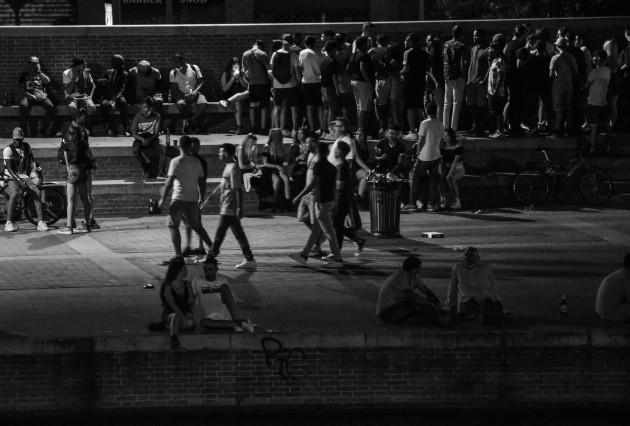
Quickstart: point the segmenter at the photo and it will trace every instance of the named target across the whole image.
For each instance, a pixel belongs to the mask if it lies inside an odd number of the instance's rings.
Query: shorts
[[[274,105],[277,107],[283,106],[286,107],[296,107],[297,105],[298,91],[297,87],[293,87],[289,88],[274,88]]]
[[[88,174],[86,168],[80,165],[74,164],[69,164],[68,167],[69,169],[67,178],[67,182],[71,184],[76,184],[83,183],[87,182],[88,178]]]
[[[321,87],[321,95],[324,107],[327,109],[333,109],[337,108],[337,105],[339,101],[336,91],[334,87]]]
[[[609,110],[609,106],[596,106],[588,104],[586,107],[586,116],[587,120],[590,125],[594,125],[609,124],[610,119]]]
[[[355,97],[356,107],[358,111],[371,111],[373,104],[373,100],[372,93],[370,85],[366,82],[353,80],[352,85],[353,92]]]
[[[303,196],[298,206],[297,214],[297,218],[299,222],[303,222],[310,221],[310,223],[315,223],[316,219],[315,206],[315,202],[314,195],[311,193]]]
[[[487,96],[487,88],[485,84],[481,83],[468,83],[465,87],[466,104],[469,106],[485,107],[488,103]]]
[[[377,105],[384,106],[388,104],[389,102],[391,90],[391,78],[384,79],[377,79],[375,83],[375,99]]]
[[[195,98],[181,98],[177,100],[177,104],[179,104],[183,103],[187,105],[200,104],[208,104],[207,100],[203,94],[200,93],[199,92]]]
[[[167,224],[168,227],[179,228],[182,218],[186,217],[186,224],[191,228],[195,229],[201,226],[200,209],[197,201],[189,201],[174,200],[170,203],[168,215]]]
[[[488,101],[489,113],[493,115],[496,114],[502,114],[505,106],[507,102],[507,97],[504,96],[500,97],[495,97],[488,95]]]
[[[423,107],[424,93],[425,89],[425,85],[417,81],[406,81],[402,87],[404,104],[406,109],[418,109]]]
[[[572,109],[571,103],[572,97],[572,87],[558,87],[552,86],[552,97],[553,107],[554,111],[567,111]]]
[[[302,86],[301,92],[304,103],[304,105],[309,106],[314,106],[318,107],[322,105],[322,98],[321,83],[303,83]]]
[[[270,104],[271,88],[269,84],[254,84],[256,85],[249,84],[249,104],[253,107],[257,106],[261,108],[269,108]]]

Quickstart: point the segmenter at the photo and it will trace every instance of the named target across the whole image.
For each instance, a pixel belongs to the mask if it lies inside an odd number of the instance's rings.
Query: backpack
[[[18,152],[13,143],[8,146],[11,150],[14,158],[18,159],[19,157],[19,162],[15,168],[15,172],[20,173],[25,173],[30,172],[30,167],[33,160],[33,156],[32,149],[28,143],[24,143],[24,149],[23,147],[24,155],[25,156],[21,156]]]
[[[66,140],[62,137],[60,146],[57,153],[57,159],[60,164],[65,165],[66,163],[64,154],[67,150],[67,144]]]
[[[293,74],[291,64],[291,53],[283,51],[277,51],[273,62],[272,73],[275,79],[281,84],[286,84],[290,81]]]

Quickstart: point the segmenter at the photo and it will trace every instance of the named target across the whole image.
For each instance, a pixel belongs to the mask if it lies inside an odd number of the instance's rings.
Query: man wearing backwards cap
[[[63,77],[65,100],[68,105],[69,111],[73,119],[77,119],[79,109],[85,109],[90,116],[95,110],[95,106],[92,100],[92,96],[95,88],[94,82],[86,66],[86,62],[84,58],[73,57],[72,67],[64,71],[62,75]]]
[[[38,218],[38,231],[47,231],[48,227],[43,220],[43,214],[39,191],[36,185],[29,177],[35,166],[32,150],[29,144],[23,141],[24,137],[24,133],[21,128],[17,127],[13,130],[13,142],[3,150],[3,157],[5,169],[3,178],[8,181],[8,192],[10,196],[7,206],[7,220],[5,226],[5,232],[15,232],[19,227],[13,224],[11,220],[15,214],[16,205],[17,201],[24,191],[29,192],[33,198]]]
[[[50,83],[50,78],[41,71],[39,60],[35,55],[28,58],[29,70],[21,74],[19,78],[19,84],[24,90],[24,96],[20,103],[20,125],[22,129],[27,129],[27,118],[29,109],[35,105],[42,106],[46,111],[44,122],[40,132],[43,136],[50,136],[52,130],[50,127],[54,110],[52,102],[48,99],[45,87]]]
[[[115,136],[115,132],[111,128],[109,122],[109,111],[117,107],[120,111],[123,128],[123,136],[130,136],[127,102],[124,96],[124,92],[129,78],[129,73],[124,67],[124,58],[118,54],[114,54],[111,58],[111,68],[106,71],[104,79],[99,81],[104,83],[106,88],[106,93],[101,102],[101,111],[103,123],[108,136]]]
[[[161,115],[163,112],[163,97],[160,91],[161,78],[161,72],[156,68],[152,67],[148,60],[141,60],[135,68],[134,67],[129,70],[130,77],[135,79],[135,93],[136,103],[141,104],[143,103],[146,97],[152,97],[154,109]]]

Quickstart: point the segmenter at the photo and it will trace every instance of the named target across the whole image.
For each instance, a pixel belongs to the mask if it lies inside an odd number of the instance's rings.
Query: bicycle
[[[546,152],[552,148],[540,147],[534,150],[543,154],[544,158],[541,169],[538,165],[528,166],[517,172],[514,177],[512,187],[515,197],[525,206],[536,206],[541,204],[548,198],[551,187],[557,193],[568,180],[576,180],[582,199],[587,203],[593,205],[603,205],[610,200],[613,190],[613,183],[607,172],[600,167],[589,164],[578,150],[578,158],[571,160],[565,164],[561,165],[552,162]],[[563,172],[571,163],[575,163],[567,172]]]
[[[47,225],[52,225],[62,218],[66,212],[66,198],[64,193],[55,186],[58,184],[50,183],[44,183],[38,188],[40,192],[40,198],[42,202],[43,220]],[[20,221],[23,213],[27,220],[34,225],[38,225],[38,218],[33,197],[30,193],[23,191],[22,196],[18,198],[15,214],[11,220],[16,221]],[[8,202],[10,196],[6,191],[7,186],[0,184],[0,194],[4,196]]]

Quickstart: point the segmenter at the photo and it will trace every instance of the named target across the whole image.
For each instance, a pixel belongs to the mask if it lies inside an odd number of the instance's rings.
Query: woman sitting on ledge
[[[288,164],[284,150],[283,141],[283,136],[280,128],[270,129],[268,144],[263,148],[262,158],[263,156],[262,173],[263,187],[268,187],[270,184],[273,189],[273,195],[277,201],[281,198],[282,187],[284,184],[284,201],[288,203],[291,198],[291,190],[289,177],[285,168]]]

